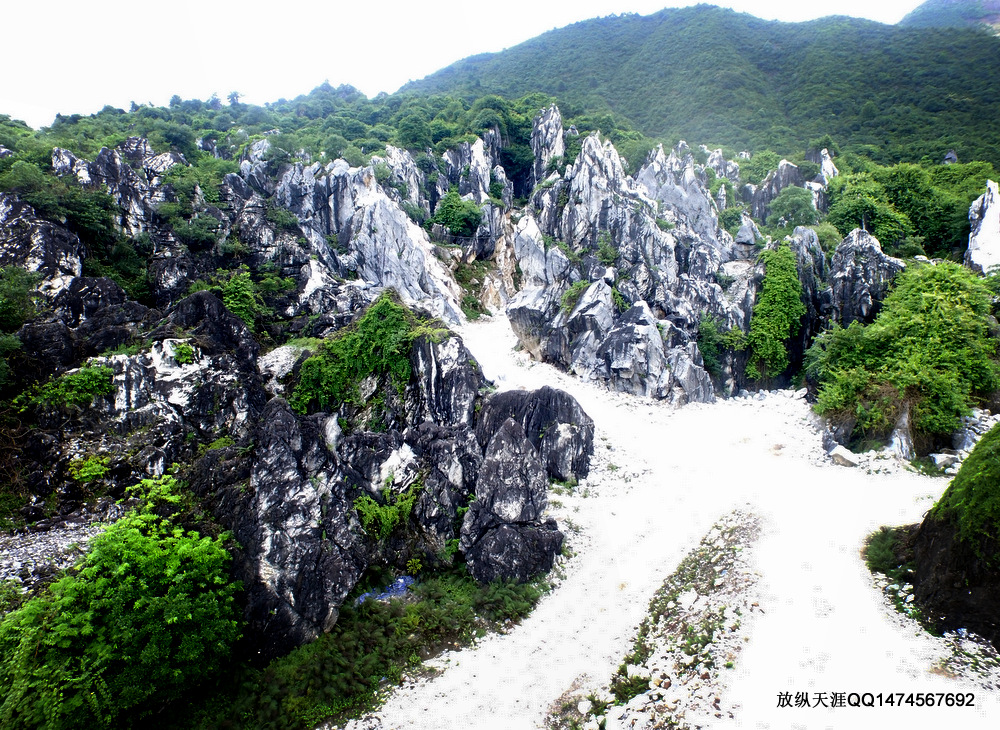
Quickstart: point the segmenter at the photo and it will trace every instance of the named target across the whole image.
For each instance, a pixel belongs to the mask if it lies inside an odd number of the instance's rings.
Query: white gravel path
[[[736,507],[747,507],[764,518],[764,532],[757,551],[764,598],[750,642],[734,670],[726,704],[738,706],[736,720],[720,721],[719,727],[762,728],[995,728],[1000,726],[1000,699],[968,683],[932,671],[945,653],[944,643],[907,627],[887,613],[858,553],[864,537],[880,525],[917,522],[948,483],[908,472],[876,476],[827,463],[809,406],[787,394],[771,394],[763,400],[737,399],[672,411],[658,403],[610,392],[512,352],[515,340],[504,317],[468,325],[461,334],[484,371],[502,389],[554,386],[572,393],[598,425],[593,473],[571,496],[554,497],[553,513],[569,535],[574,557],[566,563],[564,580],[509,634],[489,636],[470,649],[447,653],[432,663],[445,670],[439,676],[402,686],[374,715],[348,724],[349,729],[543,728],[546,711],[569,689],[583,695],[606,684],[628,649],[652,594],[716,520]],[[976,708],[777,708],[778,692],[976,692]]]

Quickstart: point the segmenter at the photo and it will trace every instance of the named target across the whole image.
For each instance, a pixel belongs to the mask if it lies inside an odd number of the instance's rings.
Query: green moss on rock
[[[994,427],[978,443],[928,517],[937,521],[950,521],[955,525],[957,537],[993,568],[1000,567],[1000,492],[1000,428]]]

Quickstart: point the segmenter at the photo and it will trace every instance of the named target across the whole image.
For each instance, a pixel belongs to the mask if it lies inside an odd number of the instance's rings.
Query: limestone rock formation
[[[797,166],[786,160],[781,160],[777,169],[770,172],[753,193],[750,203],[753,216],[759,220],[766,221],[770,204],[786,188],[792,186],[805,187],[806,180]]]
[[[38,291],[48,297],[53,297],[67,289],[74,278],[81,275],[85,249],[78,237],[61,226],[38,218],[33,208],[9,194],[0,193],[0,266],[17,266],[32,272],[37,272],[43,277]]]
[[[1000,190],[997,183],[990,180],[987,184],[986,192],[975,201],[970,208],[969,217],[971,228],[968,247],[965,257],[966,265],[987,274],[1000,264]]]
[[[877,239],[862,229],[855,229],[837,247],[831,259],[829,279],[831,288],[833,319],[845,327],[855,320],[865,325],[873,321],[894,277],[906,267],[903,261],[884,254]]]
[[[548,177],[550,163],[555,159],[564,157],[565,153],[564,133],[561,114],[556,105],[552,105],[535,119],[532,132],[531,145],[535,157],[532,173],[531,184],[536,185]]]
[[[475,498],[463,520],[460,547],[467,557],[470,573],[480,581],[511,578],[523,581],[533,575],[551,568],[555,556],[561,548],[563,537],[552,520],[539,522],[547,503],[547,483],[544,470],[521,425],[512,418],[507,418],[490,440],[476,486]]]

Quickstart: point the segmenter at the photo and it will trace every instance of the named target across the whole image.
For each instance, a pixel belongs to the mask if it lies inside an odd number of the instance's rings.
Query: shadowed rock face
[[[829,277],[832,291],[833,319],[845,327],[855,321],[868,325],[874,320],[887,293],[890,284],[897,274],[905,268],[904,262],[883,253],[879,241],[866,231],[855,229],[837,247],[831,260]]]
[[[996,609],[1000,604],[1000,570],[987,564],[969,545],[958,540],[955,523],[927,518],[920,526],[914,538],[914,557],[916,568],[913,579],[916,599],[928,616],[946,630],[965,628],[983,636],[1000,650],[1000,618]],[[995,555],[1000,553],[1000,541],[994,539],[985,541],[984,547]]]
[[[594,423],[573,398],[564,392],[546,386],[534,392],[508,391],[493,395],[483,407],[476,424],[476,436],[481,446],[487,447],[493,434],[498,432],[507,419],[512,419],[520,425],[529,442],[533,446],[549,478],[562,481],[583,479],[588,475],[590,458],[593,452]]]
[[[467,558],[471,574],[482,582],[503,578],[523,581],[535,574],[549,570],[562,544],[563,536],[551,519],[543,523],[539,519],[547,504],[547,481],[545,472],[522,427],[512,418],[507,418],[489,441],[475,492],[475,497],[463,521],[460,546]]]

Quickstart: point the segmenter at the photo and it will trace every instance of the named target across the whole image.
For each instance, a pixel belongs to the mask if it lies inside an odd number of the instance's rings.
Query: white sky
[[[131,101],[164,105],[174,93],[185,99],[207,99],[215,92],[223,99],[234,89],[249,103],[263,103],[306,93],[326,80],[335,85],[349,83],[372,97],[380,91],[392,92],[409,80],[421,78],[466,56],[506,49],[551,29],[589,18],[627,12],[649,14],[664,7],[696,4],[682,0],[502,0],[498,2],[393,0],[268,0],[174,0],[156,4],[145,0],[10,0],[0,12],[0,112],[37,127],[51,123],[57,113],[94,113],[107,104],[127,109]],[[768,19],[799,21],[832,15],[850,15],[895,24],[922,0],[719,0],[713,3]]]

